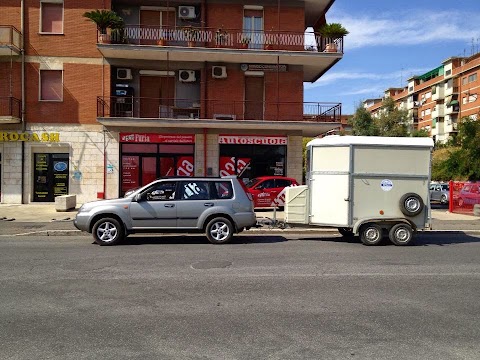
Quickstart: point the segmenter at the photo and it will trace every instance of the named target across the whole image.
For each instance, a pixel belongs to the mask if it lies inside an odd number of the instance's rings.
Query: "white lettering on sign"
[[[287,145],[289,139],[285,136],[251,136],[245,135],[247,136],[233,135],[219,135],[219,144],[231,144],[254,145]]]

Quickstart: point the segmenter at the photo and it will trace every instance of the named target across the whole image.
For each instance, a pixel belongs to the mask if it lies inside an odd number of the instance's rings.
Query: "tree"
[[[352,127],[352,135],[359,136],[379,136],[379,131],[370,113],[361,105],[356,109],[356,110],[354,115],[350,118],[349,118],[348,122]]]
[[[404,110],[399,110],[395,105],[393,98],[387,97],[383,102],[379,117],[375,119],[376,125],[378,128],[381,136],[402,137],[410,136],[409,132],[408,119],[408,111]]]
[[[432,179],[439,180],[449,179],[458,180],[464,180],[475,181],[480,180],[480,122],[464,116],[459,124],[458,129],[458,134],[446,147],[442,147],[434,151],[432,165]]]
[[[98,9],[90,11],[84,13],[83,16],[88,19],[95,23],[100,34],[107,34],[107,28],[115,29],[119,29],[123,27],[124,23],[123,19],[119,16],[112,10],[103,10],[105,9],[99,10]]]

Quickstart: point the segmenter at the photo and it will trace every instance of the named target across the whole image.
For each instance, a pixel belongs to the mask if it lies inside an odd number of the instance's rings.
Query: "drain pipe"
[[[24,0],[21,0],[21,57],[21,113],[22,133],[26,131],[25,106],[25,44],[24,46],[25,36],[24,34],[25,30],[24,22],[25,14],[25,5]],[[24,192],[25,162],[25,142],[21,140],[21,203],[25,204]]]

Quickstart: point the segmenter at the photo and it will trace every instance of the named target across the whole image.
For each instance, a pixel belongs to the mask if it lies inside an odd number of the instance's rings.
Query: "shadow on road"
[[[205,235],[134,235],[126,238],[119,244],[116,246],[139,245],[149,244],[153,245],[196,244],[202,245],[203,244],[210,244]],[[234,236],[231,242],[226,245],[227,246],[246,244],[266,244],[282,242],[287,242],[286,238],[282,236],[260,235],[250,235],[246,236]]]
[[[417,234],[409,246],[442,246],[469,243],[475,243],[480,242],[480,237],[473,236],[461,231],[437,231],[433,233],[425,232]],[[339,236],[306,237],[296,239],[298,240],[307,241],[325,241],[339,243],[355,243],[362,244],[359,237],[345,237],[339,235]],[[394,246],[394,244],[390,242],[388,238],[384,238],[381,243],[376,246]]]

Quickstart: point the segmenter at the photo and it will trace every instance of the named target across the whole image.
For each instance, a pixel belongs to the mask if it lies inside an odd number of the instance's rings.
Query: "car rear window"
[[[232,183],[229,181],[218,181],[214,182],[214,195],[215,193],[217,199],[231,199],[233,196],[233,192]]]

